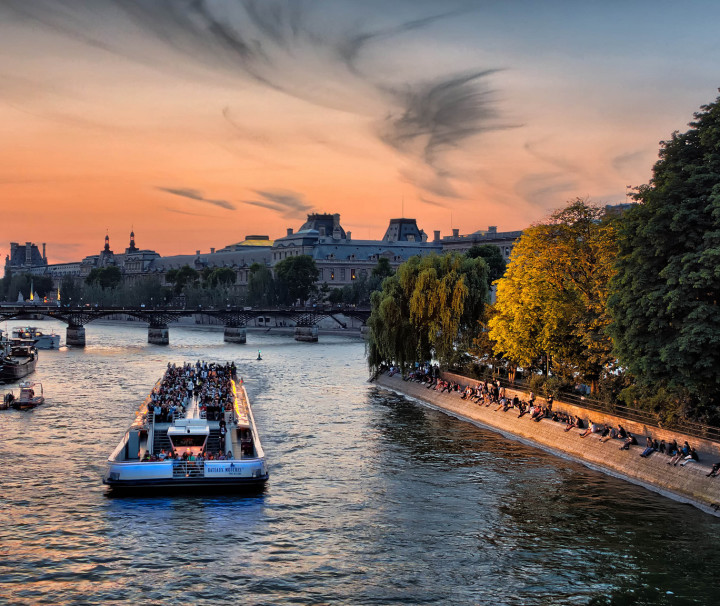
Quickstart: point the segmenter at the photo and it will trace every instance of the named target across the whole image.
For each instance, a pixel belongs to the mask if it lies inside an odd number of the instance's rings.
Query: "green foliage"
[[[103,290],[117,287],[122,282],[122,274],[119,268],[115,266],[107,266],[109,267],[93,268],[85,280],[88,285],[96,285],[103,289]]]
[[[258,263],[254,263],[249,269],[248,288],[248,302],[254,306],[269,306],[275,304],[275,288],[273,275],[270,269]]]
[[[226,267],[216,268],[211,271],[205,279],[205,283],[211,288],[222,286],[227,287],[235,283],[237,278],[236,272],[233,269]]]
[[[368,324],[370,329],[368,359],[372,369],[384,362],[394,362],[404,368],[415,362],[436,358],[444,367],[452,364],[465,354],[470,343],[481,329],[480,321],[488,295],[487,266],[483,259],[473,259],[457,254],[446,254],[441,256],[413,257],[399,267],[395,275],[384,279],[381,291],[374,292],[371,297],[372,311]]]
[[[579,378],[596,388],[598,381],[612,361],[612,343],[605,333],[609,320],[605,307],[616,252],[615,231],[612,223],[604,219],[604,210],[590,205],[582,199],[575,199],[566,208],[554,213],[546,223],[536,225],[527,230],[515,246],[505,276],[497,282],[497,298],[494,308],[495,314],[489,321],[490,337],[495,343],[494,350],[517,365],[527,368],[543,368],[545,356],[552,356],[556,371],[563,368],[568,379]]]
[[[720,379],[720,316],[717,309],[720,298],[720,97],[714,103],[702,107],[685,134],[674,133],[669,141],[664,141],[649,185],[638,188],[636,198],[639,203],[625,213],[619,223],[619,252],[609,305],[613,320],[610,330],[615,342],[615,351],[620,362],[628,368],[642,387],[664,393],[667,409],[681,407],[697,418],[705,418],[715,410]]]
[[[200,278],[200,273],[188,265],[185,265],[180,268],[167,271],[165,278],[167,282],[173,284],[173,290],[175,294],[181,294],[187,285],[192,285],[198,282]]]
[[[470,258],[482,258],[486,261],[489,270],[488,279],[488,286],[491,287],[492,283],[501,278],[504,274],[506,270],[506,262],[498,246],[485,244],[487,245],[474,245],[467,251],[466,255]]]
[[[293,304],[297,301],[306,301],[315,290],[315,283],[318,278],[319,273],[314,260],[309,255],[299,255],[286,258],[274,265],[274,272],[277,283],[278,300],[282,304]]]

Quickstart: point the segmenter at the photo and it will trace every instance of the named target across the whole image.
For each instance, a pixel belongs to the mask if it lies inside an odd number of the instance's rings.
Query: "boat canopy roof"
[[[186,419],[178,419],[167,431],[168,436],[179,435],[209,435],[210,430],[205,419]]]

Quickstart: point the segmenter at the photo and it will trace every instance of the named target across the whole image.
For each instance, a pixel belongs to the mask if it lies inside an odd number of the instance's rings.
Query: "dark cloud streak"
[[[188,188],[178,188],[156,187],[158,190],[178,196],[205,203],[229,210],[235,210],[236,206],[232,203],[225,200],[211,199],[204,197],[200,191]]]

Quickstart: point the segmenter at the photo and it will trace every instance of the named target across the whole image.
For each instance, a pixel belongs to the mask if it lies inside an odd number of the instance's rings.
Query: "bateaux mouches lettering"
[[[233,463],[221,465],[215,464],[205,464],[205,474],[242,474],[242,467],[234,465]]]

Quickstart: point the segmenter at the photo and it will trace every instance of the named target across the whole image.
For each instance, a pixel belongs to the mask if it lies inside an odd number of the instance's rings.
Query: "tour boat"
[[[13,409],[22,410],[31,409],[36,407],[44,402],[44,394],[42,384],[38,382],[24,382],[20,384],[20,393],[19,397],[10,399],[9,404]]]
[[[191,489],[218,488],[230,489],[263,487],[269,476],[264,455],[245,387],[231,377],[225,401],[216,401],[217,406],[204,408],[196,394],[185,399],[185,407],[178,406],[172,419],[157,416],[153,394],[160,394],[163,378],[158,381],[137,412],[135,420],[108,459],[108,467],[102,482],[114,490],[159,488],[164,490],[172,488]],[[222,455],[214,457],[223,441]]]
[[[39,328],[27,326],[29,327],[21,327],[13,329],[12,333],[14,338],[34,341],[36,349],[58,349],[60,345],[60,335],[53,333],[49,334],[43,333]]]

